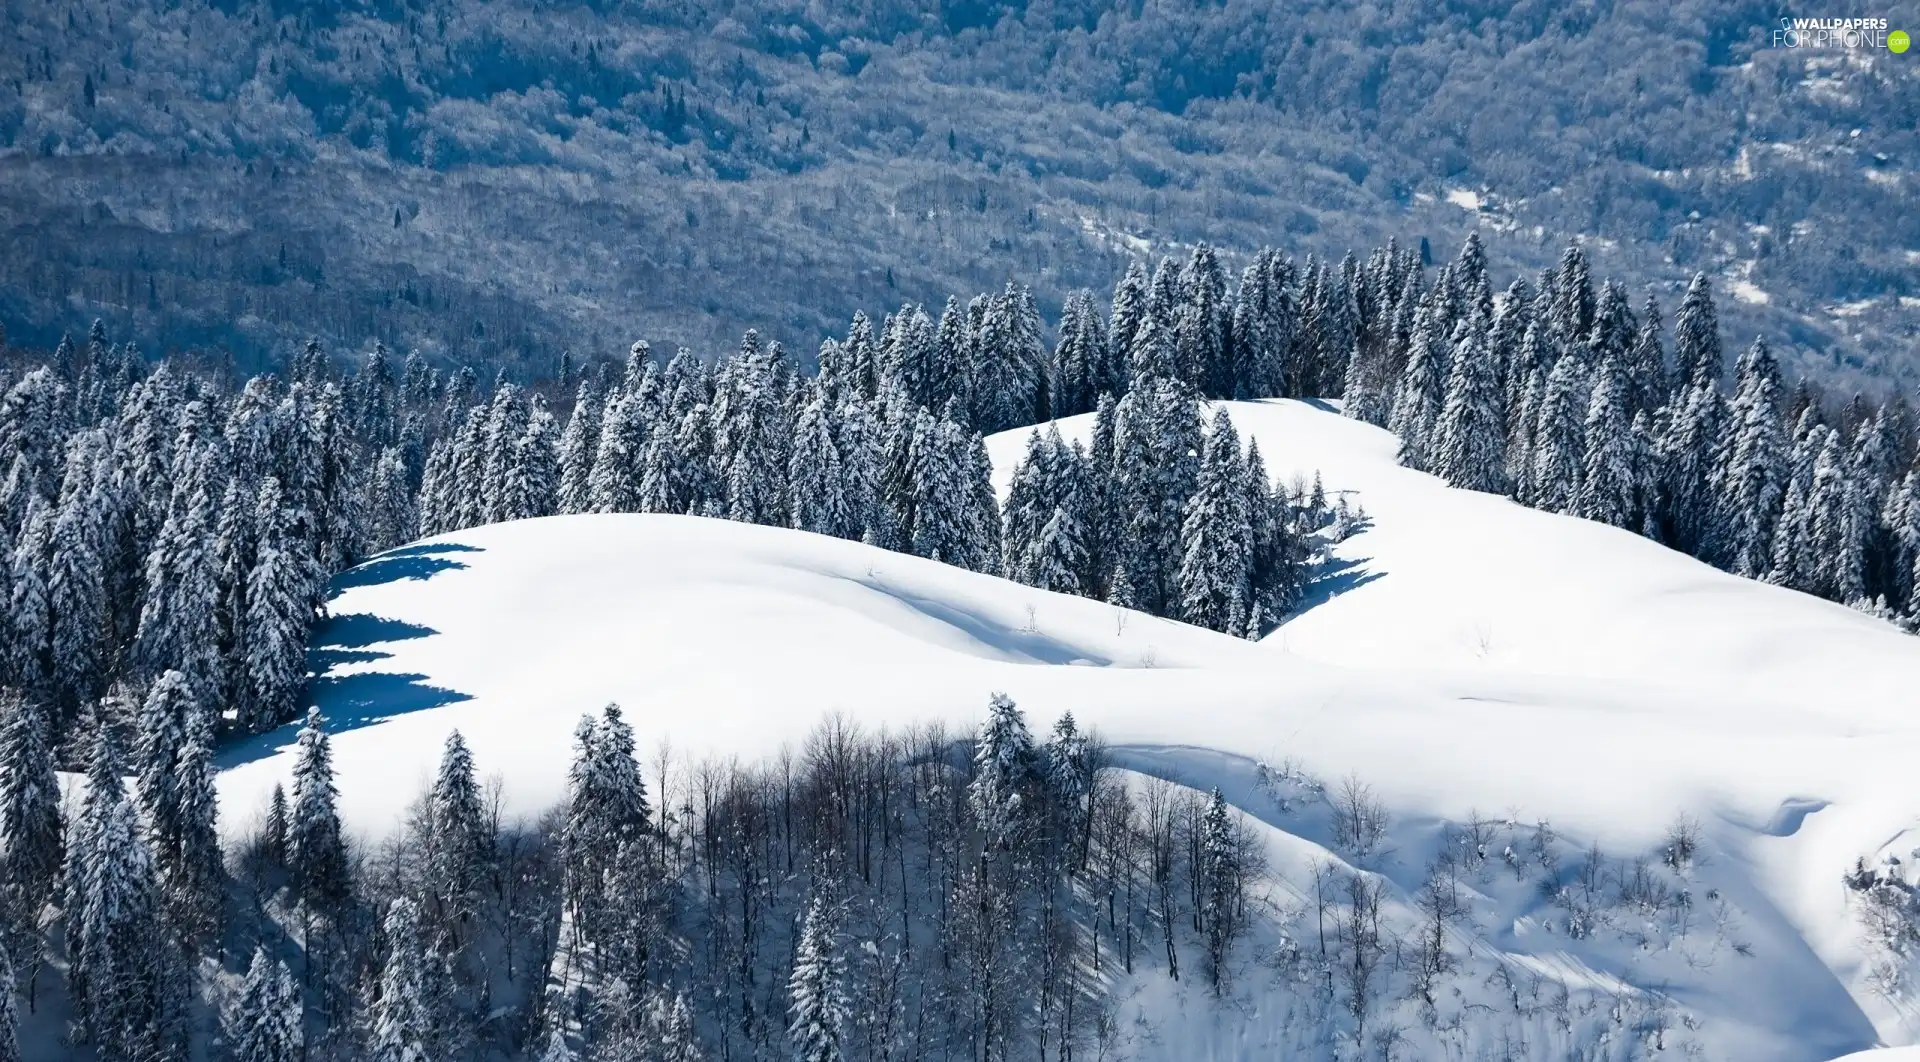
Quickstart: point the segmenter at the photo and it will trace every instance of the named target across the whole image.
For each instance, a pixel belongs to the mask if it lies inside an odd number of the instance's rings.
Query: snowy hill
[[[1266,827],[1276,911],[1298,910],[1313,862],[1325,859],[1375,872],[1390,885],[1389,920],[1406,917],[1444,826],[1484,826],[1485,867],[1475,880],[1467,999],[1566,990],[1571,1010],[1538,1009],[1536,1058],[1592,1042],[1631,1004],[1650,1016],[1634,1033],[1643,1046],[1696,1043],[1709,1058],[1808,1060],[1916,1036],[1868,983],[1869,961],[1839,876],[1858,858],[1905,851],[1919,805],[1920,643],[1841,607],[1722,574],[1626,533],[1449,488],[1394,464],[1391,436],[1308,403],[1231,403],[1236,423],[1280,476],[1318,471],[1372,515],[1373,527],[1341,544],[1314,606],[1257,644],[852,543],[784,530],[683,517],[581,515],[482,527],[398,549],[342,576],[315,644],[316,700],[333,721],[342,813],[362,837],[386,831],[429,779],[447,730],[462,730],[484,775],[498,772],[509,810],[536,815],[559,799],[578,716],[611,700],[626,707],[644,755],[670,740],[677,772],[708,756],[758,757],[798,743],[826,712],[840,712],[867,727],[975,723],[991,690],[1009,692],[1042,727],[1065,709],[1101,730],[1133,771],[1213,787]],[[1686,871],[1687,900],[1609,916],[1607,931],[1568,935],[1575,918],[1518,866],[1528,843],[1574,859],[1591,843],[1625,865],[1657,855],[1665,830],[1684,814],[1699,822],[1704,857]],[[1221,1058],[1286,1046],[1250,977],[1252,1016],[1226,1035],[1144,977],[1121,989],[1178,1044],[1183,1021]],[[240,828],[290,767],[291,728],[230,753],[221,783],[228,828]],[[1369,784],[1393,823],[1378,846],[1342,847],[1327,804],[1348,776]],[[1025,430],[989,440],[1002,484],[1025,441]],[[1259,953],[1285,955],[1286,917],[1279,914]]]

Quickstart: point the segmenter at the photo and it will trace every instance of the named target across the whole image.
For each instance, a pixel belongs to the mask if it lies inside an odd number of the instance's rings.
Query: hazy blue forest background
[[[283,357],[311,333],[342,353],[372,343],[540,374],[560,352],[612,357],[637,337],[714,353],[753,325],[804,357],[852,314],[1030,283],[1049,322],[1074,287],[1108,291],[1130,255],[1180,254],[1191,241],[1211,240],[1232,266],[1262,243],[1333,258],[1398,237],[1444,258],[1476,227],[1503,268],[1543,266],[1579,235],[1599,274],[1653,287],[1670,307],[1695,269],[1716,277],[1730,344],[1765,329],[1792,370],[1871,391],[1920,381],[1920,213],[1912,209],[1920,150],[1920,56],[1769,49],[1775,4],[1688,1],[1364,3],[1181,0],[950,2],[396,0],[323,4],[237,0],[41,0],[5,5],[0,37],[0,315],[13,341],[45,346],[98,316],[151,351],[227,348],[243,370]],[[1862,13],[1920,31],[1920,3]]]

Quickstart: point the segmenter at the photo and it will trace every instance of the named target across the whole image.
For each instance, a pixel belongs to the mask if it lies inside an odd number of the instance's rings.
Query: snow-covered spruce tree
[[[1249,577],[1252,593],[1245,634],[1249,639],[1261,637],[1298,603],[1303,580],[1302,571],[1306,557],[1303,543],[1295,537],[1291,524],[1291,506],[1277,493],[1270,482],[1256,441],[1249,444],[1245,465],[1245,489],[1249,531]]]
[[[843,1037],[850,1017],[845,976],[838,954],[832,910],[823,897],[816,894],[809,902],[795,954],[794,966],[788,982],[789,1010],[788,1036],[793,1045],[795,1062],[839,1062],[844,1058]]]
[[[529,407],[519,387],[509,382],[496,390],[489,405],[485,429],[483,465],[481,471],[479,515],[482,523],[498,522],[505,519],[509,506],[510,480],[515,461],[515,446],[525,433],[530,420]]]
[[[968,788],[968,804],[977,825],[993,845],[1004,848],[1014,843],[1016,833],[1024,827],[1027,811],[1024,800],[1035,770],[1035,749],[1025,718],[1013,700],[1001,692],[991,695],[987,715],[976,737],[974,757],[975,775]]]
[[[589,483],[599,442],[599,420],[604,401],[590,380],[583,380],[579,386],[567,424],[562,434],[558,459],[559,475],[556,502],[557,512],[569,514],[589,511],[591,504]]]
[[[223,855],[219,845],[213,759],[214,729],[211,711],[198,705],[188,715],[184,742],[176,759],[177,849],[157,866],[163,898],[175,936],[189,955],[197,954],[219,927],[226,882]]]
[[[967,568],[981,568],[979,531],[971,509],[973,469],[970,435],[958,424],[925,416],[916,418],[912,461],[913,521],[908,544],[912,553]]]
[[[318,708],[310,708],[298,736],[286,841],[290,888],[294,899],[311,910],[332,911],[347,900],[351,886],[337,805],[329,738]]]
[[[28,504],[25,519],[14,547],[10,565],[10,603],[6,620],[10,636],[4,652],[8,680],[18,687],[43,694],[51,694],[53,617],[46,583],[47,559],[52,527],[52,511],[37,497]]]
[[[727,518],[743,522],[780,526],[788,523],[788,472],[792,431],[786,396],[776,363],[780,356],[777,343],[763,348],[756,333],[749,329],[740,351],[725,369],[713,412],[716,438],[715,463],[724,492]]]
[[[503,471],[503,494],[495,515],[498,520],[528,519],[549,515],[555,511],[559,477],[556,448],[557,426],[543,396],[535,395],[530,401],[525,429],[510,443],[508,459]]]
[[[1676,387],[1696,388],[1716,386],[1721,375],[1723,358],[1716,308],[1713,301],[1710,282],[1705,273],[1695,273],[1680,305],[1674,324],[1674,382]]]
[[[0,992],[0,1062],[23,1062],[24,1057],[20,1044],[18,1011],[13,987],[16,983],[16,972],[9,950],[4,944],[0,944],[0,984],[6,987],[8,991]]]
[[[1243,929],[1245,880],[1244,853],[1226,802],[1219,788],[1211,790],[1200,824],[1199,866],[1194,869],[1199,879],[1200,919],[1203,931],[1209,987],[1216,996],[1223,994],[1228,982],[1227,962],[1234,942]]]
[[[1117,409],[1114,448],[1113,507],[1124,526],[1117,530],[1115,568],[1125,570],[1132,606],[1159,615],[1170,615],[1178,605],[1178,568],[1181,558],[1180,539],[1187,501],[1198,487],[1203,439],[1197,398],[1184,386],[1162,375],[1138,376]],[[1142,329],[1143,344],[1154,328],[1149,324]]]
[[[1044,776],[1052,798],[1051,805],[1059,814],[1062,839],[1071,846],[1070,867],[1083,868],[1087,859],[1096,766],[1092,743],[1079,729],[1071,713],[1067,710],[1057,721],[1042,751]]]
[[[51,530],[46,582],[51,618],[51,685],[55,706],[70,719],[84,703],[97,699],[107,686],[106,634],[108,620],[104,563],[101,552],[105,538],[100,519],[109,508],[96,490],[96,477],[103,480],[110,474],[104,465],[106,444],[102,431],[83,432],[69,445],[66,471]]]
[[[1235,387],[1227,343],[1229,315],[1226,278],[1214,249],[1203,241],[1195,245],[1179,275],[1180,299],[1174,320],[1176,356],[1181,378],[1197,391],[1210,397],[1233,398]]]
[[[382,552],[413,540],[417,534],[418,526],[414,503],[408,488],[408,471],[403,453],[398,446],[388,446],[379,453],[368,486],[368,512],[367,547],[370,553]]]
[[[255,947],[238,1000],[224,1015],[222,1024],[225,1038],[238,1062],[297,1062],[303,1055],[304,1031],[302,1007],[290,973],[284,963],[270,956],[264,947]]]
[[[198,712],[196,698],[183,672],[169,669],[158,676],[148,690],[138,715],[138,736],[133,758],[138,803],[145,817],[149,846],[162,879],[169,866],[178,867],[184,829],[180,780],[177,771],[181,751],[185,746],[188,717]]]
[[[635,512],[640,510],[640,483],[650,427],[646,397],[619,390],[608,396],[603,411],[592,470],[587,476],[586,511],[601,513]]]
[[[863,311],[856,310],[851,320],[846,340],[841,346],[844,358],[846,384],[860,399],[872,399],[877,393],[880,385],[879,358],[871,322]]]
[[[1723,486],[1721,497],[1725,515],[1719,522],[1724,531],[1725,559],[1732,573],[1749,578],[1761,578],[1772,564],[1772,537],[1779,518],[1788,476],[1786,440],[1783,435],[1778,404],[1780,383],[1777,365],[1765,342],[1758,339],[1738,362],[1736,391],[1730,407],[1734,444],[1728,449],[1729,465],[1718,478]]]
[[[1127,268],[1113,293],[1107,333],[1111,348],[1124,376],[1131,376],[1129,361],[1136,334],[1147,314],[1149,294],[1149,281],[1143,265],[1138,258],[1129,260]],[[1116,391],[1116,396],[1124,392]]]
[[[1085,589],[1081,575],[1086,565],[1086,554],[1077,517],[1072,509],[1061,507],[1056,509],[1028,548],[1028,559],[1023,566],[1029,584],[1041,589],[1059,593],[1080,594]]]
[[[1000,509],[993,483],[993,467],[983,438],[977,431],[967,434],[955,419],[949,418],[944,423],[951,426],[951,430],[965,436],[967,478],[966,483],[969,538],[972,548],[970,558],[962,565],[974,571],[988,573],[999,570],[1002,562],[999,552]]]
[[[1230,323],[1231,351],[1236,398],[1283,397],[1289,372],[1288,359],[1299,328],[1289,268],[1274,249],[1265,247],[1242,272]]]
[[[1431,313],[1423,312],[1416,316],[1406,367],[1394,399],[1388,426],[1400,439],[1400,461],[1410,467],[1425,470],[1430,468],[1434,445],[1434,429],[1443,410],[1449,369],[1448,353],[1436,331]]]
[[[242,732],[261,732],[277,725],[299,706],[297,702],[306,682],[305,648],[314,613],[315,567],[307,545],[298,535],[298,515],[283,505],[279,482],[269,477],[262,482],[255,506],[255,560],[247,578],[242,638],[243,656],[237,723]]]
[[[1636,412],[1654,413],[1669,401],[1671,383],[1667,375],[1666,353],[1661,340],[1663,321],[1659,305],[1653,294],[1648,292],[1639,315],[1638,327],[1627,357],[1627,374],[1631,388],[1631,407]]]
[[[1585,459],[1573,514],[1598,522],[1637,529],[1635,521],[1635,479],[1631,425],[1627,410],[1627,389],[1620,361],[1610,357],[1600,368],[1585,420]]]
[[[1437,444],[1428,455],[1433,471],[1454,487],[1500,494],[1506,489],[1506,414],[1494,356],[1476,330],[1468,328],[1459,333],[1453,352],[1453,367],[1448,382],[1446,402],[1436,428]]]
[[[46,707],[31,693],[0,691],[0,886],[4,886],[4,913],[10,927],[22,936],[8,936],[9,943],[22,939],[38,941],[39,918],[51,900],[65,854],[59,787]]]
[[[1830,429],[1819,422],[1817,410],[1810,407],[1802,413],[1794,433],[1794,442],[1788,458],[1788,476],[1779,523],[1774,533],[1772,563],[1766,579],[1775,584],[1811,592],[1817,584],[1819,559],[1816,555],[1812,533],[1813,522],[1812,499],[1816,463],[1826,444]]]
[[[438,773],[429,798],[428,833],[428,882],[438,922],[460,940],[463,925],[474,916],[491,859],[492,841],[470,751],[457,729],[448,735]]]
[[[633,753],[633,736],[617,705],[608,704],[598,720],[586,715],[576,729],[576,756],[569,772],[567,809],[560,839],[567,896],[580,931],[592,940],[602,933],[610,879],[619,860],[639,855],[648,832],[650,814],[645,785]]]
[[[1549,375],[1534,432],[1533,506],[1548,512],[1572,512],[1580,495],[1582,477],[1586,459],[1584,419],[1591,399],[1586,392],[1584,375],[1572,356],[1560,358]]]
[[[1584,254],[1577,245],[1569,244],[1563,252],[1553,285],[1552,323],[1562,349],[1571,352],[1584,347],[1591,336],[1596,308],[1589,267]]]
[[[1719,524],[1722,511],[1715,494],[1714,452],[1725,418],[1725,404],[1714,386],[1689,386],[1674,396],[1679,408],[1670,412],[1666,432],[1661,441],[1662,494],[1667,528],[1665,539],[1673,548],[1698,557],[1707,557],[1726,537]]]
[[[1857,540],[1852,491],[1845,477],[1847,454],[1844,438],[1838,430],[1827,429],[1814,461],[1811,482],[1806,498],[1808,559],[1796,563],[1805,565],[1810,581],[1801,588],[1833,600],[1849,601],[1858,596],[1862,581],[1863,558]]]
[[[150,676],[175,667],[192,676],[197,686],[209,686],[219,668],[216,626],[219,590],[213,558],[217,495],[211,482],[215,458],[208,443],[187,464],[185,479],[175,484],[171,510],[145,563],[146,578],[137,631],[132,652],[141,672]]]
[[[1252,596],[1250,543],[1251,529],[1246,503],[1245,473],[1237,434],[1225,409],[1217,412],[1203,451],[1198,489],[1188,502],[1182,527],[1179,578],[1179,616],[1187,622],[1237,636],[1245,632],[1248,607]]]
[[[381,926],[389,948],[380,969],[379,994],[373,1002],[369,1017],[368,1062],[429,1062],[440,1057],[448,1015],[445,995],[446,981],[440,960],[425,941],[418,909],[412,900],[402,897],[391,901]]]
[[[182,969],[164,933],[152,859],[134,809],[121,782],[121,767],[106,727],[100,728],[89,773],[89,786],[67,860],[63,896],[67,924],[68,984],[77,1020],[101,1062],[144,1062],[149,1059],[179,1057],[185,1052]]]
[[[824,387],[810,386],[796,421],[789,475],[792,495],[792,518],[794,528],[856,541],[864,528],[848,494],[848,476],[833,430],[833,413]]]
[[[1032,546],[1053,510],[1064,505],[1064,500],[1051,495],[1052,478],[1046,471],[1052,455],[1041,433],[1036,427],[1028,436],[1024,455],[1013,471],[1003,512],[1002,535],[1003,576],[1016,581],[1032,585]]]
[[[1053,358],[1058,380],[1055,396],[1055,412],[1057,416],[1066,416],[1092,411],[1098,396],[1108,383],[1102,378],[1107,369],[1104,330],[1096,331],[1099,319],[1089,292],[1083,290],[1070,293],[1063,306]],[[1099,347],[1093,346],[1098,337]]]

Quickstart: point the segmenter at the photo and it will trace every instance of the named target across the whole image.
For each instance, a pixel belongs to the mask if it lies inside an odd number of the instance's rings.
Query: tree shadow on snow
[[[451,554],[484,552],[482,548],[456,543],[432,543],[397,548],[378,555],[335,577],[329,584],[328,595],[330,600],[353,588],[386,584],[403,580],[426,580],[443,571],[468,568],[467,563],[446,556]]]
[[[372,725],[400,715],[471,699],[471,695],[427,682],[425,674],[363,670],[339,673],[346,664],[368,664],[394,656],[374,646],[433,636],[439,631],[426,626],[366,613],[348,613],[328,617],[315,627],[307,654],[308,670],[312,675],[304,702],[320,707],[329,732],[335,734]],[[227,749],[216,760],[222,770],[274,755],[294,742],[302,721],[296,720]],[[441,562],[447,567],[466,567],[462,564]],[[396,578],[426,578],[422,575]]]
[[[1387,573],[1366,568],[1367,558],[1354,560],[1331,558],[1323,561],[1303,589],[1300,601],[1288,618],[1293,619],[1341,595],[1383,577]]]
[[[1090,657],[1079,649],[1062,643],[1038,630],[1012,629],[941,601],[909,593],[875,580],[858,580],[871,590],[887,595],[927,617],[954,628],[981,644],[1011,658],[1018,663],[1061,665],[1111,666],[1113,661],[1100,657]]]

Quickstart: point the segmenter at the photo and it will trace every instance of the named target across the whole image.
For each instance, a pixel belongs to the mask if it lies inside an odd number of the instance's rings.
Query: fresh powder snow
[[[753,758],[796,746],[827,712],[875,729],[935,720],[971,727],[995,690],[1011,694],[1040,729],[1066,710],[1102,733],[1128,770],[1223,793],[1265,831],[1276,912],[1298,902],[1317,859],[1363,868],[1389,883],[1388,917],[1405,916],[1444,825],[1486,820],[1507,848],[1544,821],[1568,848],[1652,857],[1681,815],[1698,821],[1705,856],[1691,873],[1701,925],[1685,934],[1576,934],[1540,890],[1492,875],[1475,888],[1472,993],[1492,981],[1564,987],[1578,998],[1664,1000],[1680,1011],[1671,1036],[1721,1058],[1807,1060],[1916,1037],[1903,1014],[1870,986],[1861,931],[1840,877],[1857,859],[1884,860],[1920,808],[1920,782],[1910,768],[1920,750],[1920,644],[1881,622],[1805,595],[1738,579],[1621,530],[1523,508],[1396,465],[1394,437],[1317,402],[1221,403],[1281,479],[1321,473],[1328,492],[1366,510],[1371,526],[1331,549],[1302,613],[1255,643],[870,547],[794,531],[684,516],[568,516],[479,527],[397,549],[340,576],[313,644],[313,698],[331,721],[343,816],[362,839],[388,832],[431,780],[443,738],[458,727],[513,814],[538,815],[561,799],[577,719],[611,700],[626,708],[645,760],[668,742],[678,771],[706,757]],[[1149,975],[1115,988],[1139,1014],[1164,1024],[1158,1058],[1227,1057],[1284,1047],[1273,1012],[1222,1024]],[[293,726],[227,751],[220,783],[226,829],[244,831],[291,769]],[[1341,851],[1324,806],[1332,789],[1352,777],[1374,792],[1393,824],[1369,851]],[[1031,429],[987,440],[1002,491]],[[1284,953],[1286,919],[1278,914],[1259,950]],[[1067,438],[1086,437],[1092,417],[1060,421]]]

